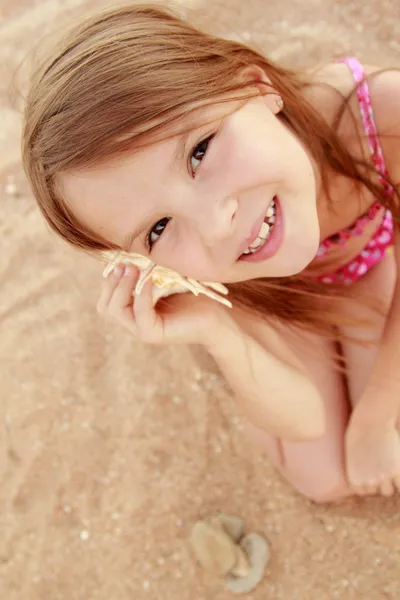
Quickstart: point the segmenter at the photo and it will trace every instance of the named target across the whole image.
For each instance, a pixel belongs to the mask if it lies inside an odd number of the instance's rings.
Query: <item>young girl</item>
[[[400,377],[400,286],[396,285],[400,251],[394,239],[394,221],[399,213],[400,147],[400,72],[363,66],[354,58],[347,58],[307,74],[280,67],[250,47],[203,33],[166,9],[149,5],[122,7],[93,16],[69,32],[33,76],[26,106],[23,139],[24,164],[38,204],[51,227],[69,243],[98,254],[111,249],[137,253],[188,278],[227,284],[232,309],[206,297],[189,294],[174,295],[153,307],[151,280],[135,295],[139,271],[132,265],[118,264],[104,282],[98,311],[123,325],[137,340],[159,344],[201,344],[212,354],[231,386],[252,433],[278,470],[302,493],[317,502],[337,500],[354,493],[391,495],[400,488]]]

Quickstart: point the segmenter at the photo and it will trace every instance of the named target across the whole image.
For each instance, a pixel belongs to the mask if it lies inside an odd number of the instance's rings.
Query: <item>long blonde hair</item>
[[[238,42],[219,38],[199,30],[164,7],[145,4],[123,6],[95,14],[64,34],[57,47],[36,69],[32,77],[25,107],[22,147],[24,167],[40,209],[51,228],[69,243],[81,249],[95,251],[116,248],[77,221],[57,188],[57,175],[62,172],[93,165],[150,143],[156,138],[174,134],[174,128],[183,114],[190,112],[189,107],[218,99],[223,95],[235,96],[240,90],[235,77],[240,68],[250,65],[260,65],[284,101],[284,108],[280,117],[309,150],[321,172],[325,188],[329,191],[324,175],[325,165],[367,187],[383,203],[387,201],[382,188],[369,177],[371,166],[351,156],[336,133],[347,99],[338,113],[336,123],[329,125],[305,99],[304,88],[311,84],[303,74],[274,64],[259,52]],[[273,316],[302,326],[330,336],[337,319],[328,302],[322,311],[320,299],[327,296],[327,287],[298,278],[253,280],[229,286],[234,301],[263,316]],[[338,294],[332,287],[331,295]]]

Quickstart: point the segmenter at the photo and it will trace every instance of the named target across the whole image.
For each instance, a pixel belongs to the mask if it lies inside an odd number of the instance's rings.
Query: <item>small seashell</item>
[[[233,573],[227,576],[225,582],[225,588],[235,594],[247,594],[256,588],[263,578],[264,574],[270,559],[270,546],[266,539],[259,534],[252,533],[245,536],[240,543],[240,547],[249,562],[249,568],[245,574]]]
[[[252,533],[243,537],[243,520],[234,516],[221,514],[217,517],[204,521],[197,522],[193,528],[190,540],[191,547],[200,565],[206,570],[216,575],[224,578],[224,587],[233,594],[246,594],[255,589],[263,577],[270,558],[270,548],[268,543],[260,534]]]

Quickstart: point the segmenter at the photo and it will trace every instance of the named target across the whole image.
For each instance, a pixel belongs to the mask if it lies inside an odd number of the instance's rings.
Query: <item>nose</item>
[[[212,198],[207,201],[203,199],[201,206],[197,212],[197,226],[199,234],[204,245],[211,248],[226,240],[231,237],[235,229],[235,218],[238,206],[235,198],[231,197],[225,197],[217,199]]]

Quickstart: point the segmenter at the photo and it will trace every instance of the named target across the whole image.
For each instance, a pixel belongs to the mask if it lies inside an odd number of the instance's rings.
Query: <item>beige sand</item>
[[[1,366],[0,477],[0,597],[9,600],[226,600],[232,596],[195,566],[187,542],[193,522],[219,510],[244,517],[248,531],[260,531],[271,541],[272,557],[264,585],[247,597],[256,600],[400,599],[400,521],[399,498],[349,502],[339,508],[316,507],[299,497],[272,471],[267,462],[248,441],[230,395],[211,362],[200,352],[193,353],[184,348],[152,348],[135,344],[128,335],[97,318],[94,308],[101,280],[101,265],[64,247],[49,234],[35,208],[22,175],[18,157],[19,116],[7,98],[10,77],[27,50],[47,28],[60,26],[60,4],[73,10],[86,3],[82,0],[2,0],[0,7],[0,163],[1,175],[0,230],[1,250],[0,273],[0,362]],[[389,61],[400,66],[400,3],[396,0],[284,0],[278,2],[223,0],[199,0],[196,5],[206,7],[212,20],[219,20],[218,31],[252,37],[274,57],[296,65],[351,52],[370,62]],[[21,195],[16,198],[4,193],[9,175],[14,178]]]

